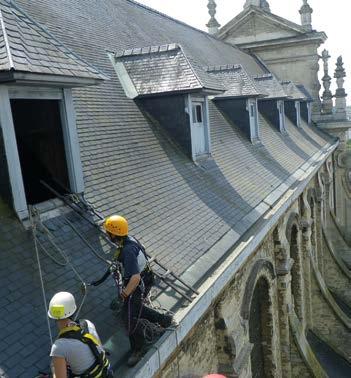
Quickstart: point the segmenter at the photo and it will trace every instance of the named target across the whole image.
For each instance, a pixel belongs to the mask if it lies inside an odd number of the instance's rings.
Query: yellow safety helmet
[[[127,220],[123,217],[118,215],[114,215],[107,218],[104,223],[104,227],[107,232],[113,235],[118,236],[127,236],[128,234],[128,224]]]

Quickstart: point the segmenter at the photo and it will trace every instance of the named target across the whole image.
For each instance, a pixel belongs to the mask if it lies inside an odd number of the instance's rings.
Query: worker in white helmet
[[[52,346],[50,356],[52,357],[53,373],[54,378],[69,378],[78,377],[93,378],[97,377],[106,378],[110,378],[114,376],[102,345],[94,324],[88,320],[73,321],[72,316],[76,312],[77,308],[73,295],[68,292],[59,292],[53,296],[49,304],[48,316],[56,321],[59,331],[58,337]]]

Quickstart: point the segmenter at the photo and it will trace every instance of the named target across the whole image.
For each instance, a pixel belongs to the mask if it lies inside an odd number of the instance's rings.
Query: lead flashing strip
[[[121,62],[116,62],[114,54],[108,53],[108,55],[122,86],[127,97],[131,99],[135,99],[138,95],[138,93],[123,63]]]

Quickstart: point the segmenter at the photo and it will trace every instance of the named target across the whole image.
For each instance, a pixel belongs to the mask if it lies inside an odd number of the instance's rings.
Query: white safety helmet
[[[48,315],[51,319],[55,319],[57,320],[64,319],[68,318],[74,314],[77,309],[76,303],[74,298],[72,294],[68,292],[59,292],[53,296],[49,304]]]

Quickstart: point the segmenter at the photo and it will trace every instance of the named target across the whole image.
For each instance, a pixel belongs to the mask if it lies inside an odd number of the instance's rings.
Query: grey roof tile
[[[45,30],[37,23],[30,18],[13,3],[6,0],[0,0],[0,16],[1,20],[0,37],[0,71],[18,71],[43,74],[53,73],[64,76],[73,76],[78,78],[106,79],[106,76],[100,72],[91,65],[86,63],[74,53],[56,40]],[[55,67],[55,73],[51,70]],[[63,66],[60,61],[65,63]]]

